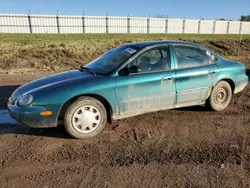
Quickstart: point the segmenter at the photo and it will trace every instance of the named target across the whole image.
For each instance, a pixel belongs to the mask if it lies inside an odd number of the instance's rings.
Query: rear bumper
[[[248,76],[244,74],[242,75],[240,75],[235,78],[234,79],[235,87],[234,94],[241,92],[247,85],[249,80]]]
[[[40,112],[47,110],[45,108],[41,107],[27,106],[29,107],[20,107],[16,105],[14,105],[8,104],[8,110],[12,118],[13,118],[19,123],[26,126],[37,128],[56,127],[57,125],[55,115],[47,116],[42,116],[41,117]]]
[[[247,85],[248,83],[249,82],[242,84],[236,87],[234,91],[234,94],[241,92]]]

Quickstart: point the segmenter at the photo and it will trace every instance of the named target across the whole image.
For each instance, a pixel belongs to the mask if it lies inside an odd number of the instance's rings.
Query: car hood
[[[82,72],[78,70],[71,70],[73,71],[68,71],[56,74],[41,78],[42,79],[35,80],[24,85],[20,87],[19,88],[19,92],[23,95],[29,93],[45,88],[52,87],[56,87],[61,85],[65,85],[78,81],[82,81],[96,78],[97,77],[85,71]]]

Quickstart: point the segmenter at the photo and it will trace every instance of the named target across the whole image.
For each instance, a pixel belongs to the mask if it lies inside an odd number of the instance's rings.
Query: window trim
[[[164,72],[172,71],[174,70],[173,61],[173,56],[171,50],[171,44],[154,44],[156,45],[151,45],[144,48],[137,53],[125,62],[115,70],[113,75],[115,76],[119,76],[118,72],[122,69],[135,59],[143,53],[148,50],[159,47],[166,47],[168,49],[169,53],[169,57],[171,64],[171,68],[170,70],[166,70],[152,71],[146,72],[132,73],[127,76],[132,75],[149,74]]]
[[[195,46],[187,44],[172,44],[174,54],[175,58],[175,70],[180,70],[194,68],[202,67],[207,66],[213,64],[214,64],[214,62],[207,54],[202,51],[201,47],[197,46]],[[179,68],[178,66],[178,62],[177,55],[175,50],[175,46],[179,46],[188,47],[196,49],[207,58],[213,62],[211,63],[209,63],[204,65],[200,65],[187,67]]]

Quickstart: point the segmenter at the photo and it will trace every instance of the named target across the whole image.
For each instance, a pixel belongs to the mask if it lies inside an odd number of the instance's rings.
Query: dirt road
[[[96,138],[84,140],[71,139],[62,128],[44,129],[34,129],[8,124],[0,124],[0,187],[40,187],[44,188],[57,187],[131,187],[234,187],[250,187],[250,83],[244,91],[234,96],[230,105],[224,112],[213,112],[202,106],[191,107],[148,114],[113,122],[112,126],[108,125],[105,131]],[[42,75],[25,76],[1,75],[0,80],[0,108],[4,109],[7,98],[17,86]],[[248,74],[250,77],[250,59],[243,60],[248,69]]]

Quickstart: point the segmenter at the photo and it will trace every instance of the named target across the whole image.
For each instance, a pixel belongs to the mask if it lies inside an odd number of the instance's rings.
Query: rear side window
[[[192,67],[203,66],[209,64],[209,58],[204,54],[203,53],[200,49],[194,47],[186,46],[174,46],[175,52],[177,58],[177,62],[178,68],[187,68]]]

